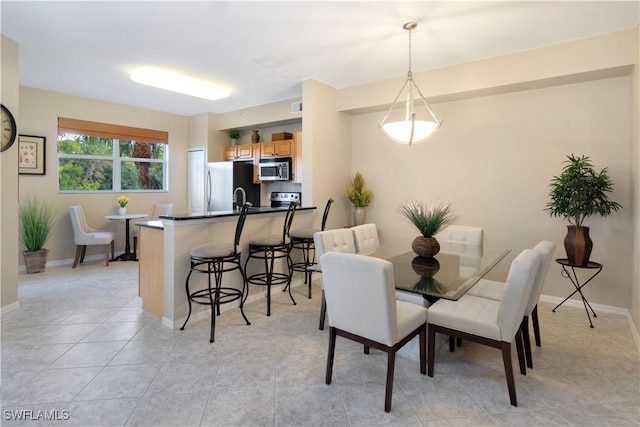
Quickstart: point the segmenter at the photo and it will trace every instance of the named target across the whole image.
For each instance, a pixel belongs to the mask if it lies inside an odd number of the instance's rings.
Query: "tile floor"
[[[41,275],[20,274],[20,308],[1,314],[1,425],[104,426],[338,426],[505,425],[568,425],[579,426],[640,425],[640,358],[625,317],[601,313],[590,330],[584,311],[564,306],[553,314],[551,304],[541,303],[542,348],[534,348],[534,367],[525,377],[515,372],[519,407],[510,405],[499,351],[465,342],[454,354],[443,344],[436,353],[435,377],[420,376],[417,362],[401,357],[397,360],[392,412],[383,412],[386,359],[381,351],[365,356],[360,346],[338,337],[333,384],[324,385],[327,332],[317,328],[321,289],[315,283],[313,300],[305,298],[306,287],[293,288],[299,305],[293,307],[284,293],[278,292],[273,302],[271,317],[266,317],[265,301],[250,303],[245,310],[253,325],[245,325],[237,309],[224,313],[219,318],[215,344],[208,344],[208,320],[188,325],[184,332],[163,327],[159,319],[143,311],[137,293],[137,264],[116,262],[107,267],[95,262],[72,269],[68,266],[51,268]],[[31,410],[30,420],[11,420],[12,410]],[[41,411],[47,410],[59,420],[45,420]]]

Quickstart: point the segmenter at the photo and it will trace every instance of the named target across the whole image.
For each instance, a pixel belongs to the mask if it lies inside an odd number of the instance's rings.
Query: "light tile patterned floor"
[[[315,283],[313,300],[305,298],[306,287],[293,288],[298,305],[291,305],[285,293],[277,292],[273,302],[271,318],[266,316],[265,300],[250,303],[245,310],[253,325],[245,325],[237,308],[219,317],[215,344],[208,343],[208,320],[190,324],[184,332],[163,327],[159,319],[143,311],[137,293],[137,264],[114,262],[109,267],[89,262],[73,270],[69,267],[48,268],[44,274],[20,275],[20,308],[2,314],[1,425],[122,426],[344,426],[499,425],[570,425],[579,426],[640,425],[640,358],[625,317],[601,313],[594,321],[595,329],[589,329],[584,310],[564,306],[553,314],[550,304],[540,303],[542,348],[534,348],[534,368],[524,377],[515,372],[519,407],[510,405],[499,351],[466,342],[452,354],[442,345],[436,353],[435,377],[421,376],[416,362],[402,357],[397,360],[392,412],[383,412],[386,358],[374,349],[367,357],[360,346],[338,337],[333,384],[324,385],[327,333],[317,328],[321,289]],[[52,411],[57,410],[59,419],[68,413],[69,420],[10,420],[10,410]]]

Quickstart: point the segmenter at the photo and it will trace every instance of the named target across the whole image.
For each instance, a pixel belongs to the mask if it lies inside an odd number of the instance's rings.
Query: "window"
[[[167,191],[167,170],[168,134],[165,132],[83,121],[74,119],[58,118],[58,188],[60,192],[69,192],[88,191],[92,192],[109,191]]]

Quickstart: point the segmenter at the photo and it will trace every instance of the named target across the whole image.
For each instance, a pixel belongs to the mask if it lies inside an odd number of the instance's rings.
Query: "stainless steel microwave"
[[[292,159],[288,156],[283,158],[260,159],[259,164],[259,180],[264,181],[291,181],[291,169]]]

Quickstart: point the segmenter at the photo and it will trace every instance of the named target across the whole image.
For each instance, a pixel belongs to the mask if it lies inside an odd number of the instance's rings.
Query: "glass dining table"
[[[442,251],[433,257],[426,258],[418,256],[413,252],[408,252],[388,258],[382,257],[376,254],[370,256],[387,259],[393,264],[395,284],[396,289],[402,290],[421,295],[430,302],[440,299],[458,300],[475,284],[494,268],[510,253],[511,249],[496,247],[484,247],[481,256],[472,256],[460,253],[446,252]],[[317,264],[312,266],[310,270],[321,273],[321,268]]]
[[[471,256],[463,254],[442,251],[433,257],[427,258],[418,256],[412,252],[405,253],[386,259],[393,264],[396,289],[423,295],[424,298],[431,302],[442,298],[452,300],[458,300],[476,283],[497,265],[512,249],[485,247],[481,256]]]

